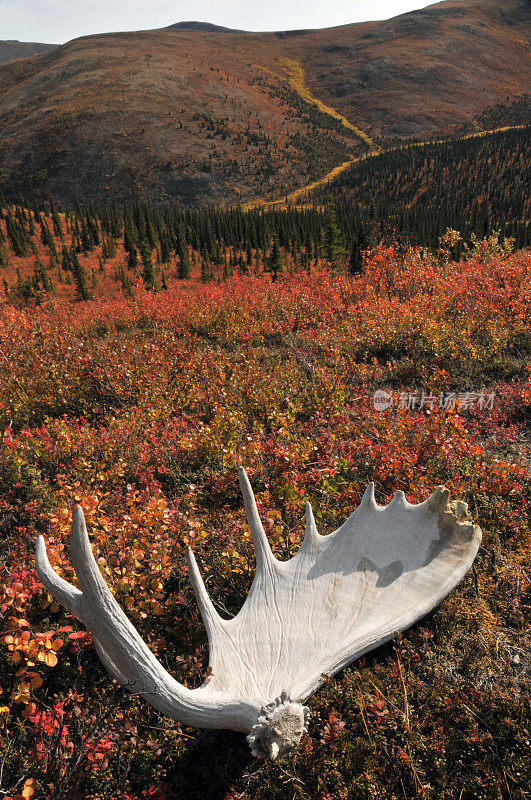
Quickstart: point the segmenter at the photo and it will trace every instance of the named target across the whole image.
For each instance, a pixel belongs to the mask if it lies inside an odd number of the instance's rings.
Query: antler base
[[[284,691],[276,700],[262,708],[262,713],[246,739],[251,749],[252,755],[256,757],[260,756],[269,757],[272,761],[283,757],[296,748],[302,736],[307,730],[307,724],[309,716],[309,709],[297,702],[293,702],[288,693]]]

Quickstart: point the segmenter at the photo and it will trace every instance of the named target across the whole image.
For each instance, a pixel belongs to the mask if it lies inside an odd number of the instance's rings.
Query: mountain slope
[[[155,202],[175,198],[187,204],[235,202],[286,186],[302,184],[367,147],[354,132],[308,105],[287,84],[280,61],[284,52],[274,37],[165,30],[126,34],[109,34],[75,40],[49,54],[0,68],[0,177],[15,190],[55,195],[65,199],[115,197],[124,201],[141,196]]]
[[[507,235],[516,236],[519,246],[528,245],[531,235],[531,199],[529,193],[531,166],[528,159],[530,126],[523,126],[502,131],[474,134],[460,140],[398,147],[355,163],[327,185],[313,193],[312,197],[320,204],[332,201],[352,213],[352,207],[359,205],[366,218],[381,221],[382,228],[412,235],[419,243],[436,246],[438,238],[449,226],[464,233],[476,231],[482,236],[498,226]]]
[[[0,63],[5,63],[14,60],[31,56],[49,51],[57,47],[57,45],[51,44],[22,42],[15,40],[0,40]]]
[[[299,54],[315,94],[347,116],[357,119],[360,125],[387,139],[424,138],[469,119],[509,95],[528,90],[531,77],[529,54],[530,3],[526,0],[448,0],[383,22],[375,22],[335,29],[330,37],[326,31],[317,32],[311,37],[313,48],[309,56],[305,56],[305,42],[299,42]]]
[[[243,32],[243,31],[226,27],[206,22],[198,21],[184,21],[167,26],[167,30],[191,30],[212,32],[225,33],[230,33]]]
[[[432,138],[469,124],[486,109],[526,90],[531,80],[528,53],[528,8],[526,0],[448,0],[388,21],[357,24],[323,30],[266,34],[208,31],[185,28],[83,37],[46,54],[0,67],[0,177],[6,191],[54,195],[61,199],[144,198],[156,203],[174,199],[188,205],[211,203],[229,204],[262,196],[277,196],[314,181],[345,161],[394,142]]]

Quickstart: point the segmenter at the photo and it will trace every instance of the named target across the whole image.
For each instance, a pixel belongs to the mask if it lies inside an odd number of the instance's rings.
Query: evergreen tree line
[[[126,208],[113,204],[99,209],[77,203],[75,207],[60,213],[51,199],[44,207],[34,205],[23,198],[15,206],[0,201],[0,267],[7,267],[10,251],[17,257],[34,257],[34,274],[24,279],[18,274],[15,294],[24,300],[54,291],[54,280],[74,285],[78,299],[89,300],[98,281],[94,267],[89,275],[80,258],[98,249],[99,271],[104,272],[104,264],[115,258],[122,244],[127,257],[114,264],[114,279],[120,283],[124,294],[132,294],[133,284],[140,278],[150,291],[166,290],[170,268],[172,276],[183,280],[198,272],[204,282],[227,279],[235,272],[243,274],[267,270],[275,281],[283,272],[308,268],[321,260],[339,269],[356,274],[362,268],[363,252],[386,240],[422,245],[435,250],[448,227],[461,231],[463,238],[452,250],[452,257],[460,258],[465,242],[474,233],[480,240],[495,230],[515,239],[515,247],[530,246],[529,199],[524,187],[529,166],[522,153],[528,129],[452,143],[459,166],[450,160],[447,143],[394,151],[368,160],[333,183],[321,199],[336,198],[333,204],[311,207],[244,211],[240,208],[185,210],[170,205],[162,209],[139,204]],[[49,261],[43,265],[35,243],[40,237]],[[478,195],[478,182],[485,180],[483,195]],[[395,180],[384,184],[384,177],[395,174]],[[510,170],[503,160],[511,152]],[[357,200],[373,192],[370,202]],[[488,181],[485,163],[488,159],[490,171]],[[5,292],[12,290],[4,279]],[[416,198],[407,202],[409,191]],[[467,181],[474,169],[476,177]]]
[[[196,266],[203,281],[230,277],[235,271],[244,274],[264,269],[270,272],[275,281],[289,263],[290,272],[305,269],[323,259],[335,267],[355,271],[361,266],[362,251],[378,242],[381,233],[360,206],[353,207],[350,214],[339,217],[334,208],[321,209],[253,211],[209,209],[184,211],[171,207],[161,210],[139,205],[128,209],[113,205],[101,210],[75,208],[60,215],[52,204],[45,208],[29,209],[25,200],[20,205],[7,207],[0,214],[5,221],[6,237],[0,232],[0,266],[7,263],[7,244],[16,256],[28,256],[37,251],[31,237],[39,236],[49,254],[49,266],[55,268],[60,282],[74,282],[79,299],[89,299],[91,292],[78,255],[86,256],[97,247],[101,247],[100,266],[116,256],[118,245],[123,244],[127,260],[114,272],[126,294],[131,292],[132,276],[139,275],[149,290],[165,289],[167,285],[165,266],[171,263],[179,279],[188,279]]]
[[[362,251],[390,238],[436,249],[439,239],[449,227],[459,230],[465,239],[473,234],[482,239],[494,229],[513,239],[517,248],[531,245],[528,142],[529,126],[474,138],[398,148],[360,162],[314,195],[314,208],[246,211],[237,208],[185,210],[172,205],[162,209],[143,205],[97,209],[77,204],[61,216],[52,201],[40,208],[23,198],[14,206],[0,200],[7,236],[0,235],[0,266],[6,263],[8,243],[16,257],[31,254],[31,238],[38,234],[49,252],[52,265],[60,265],[67,279],[75,282],[79,297],[85,298],[91,293],[76,257],[101,246],[101,262],[114,258],[118,242],[122,237],[127,256],[127,269],[134,274],[139,270],[147,289],[165,288],[165,271],[154,267],[176,261],[179,279],[190,277],[195,252],[203,281],[228,276],[236,270],[244,273],[260,263],[276,277],[282,270],[283,254],[293,254],[296,268],[308,266],[313,260],[324,259],[355,271],[360,268]],[[126,293],[131,290],[131,277],[122,268],[118,276]],[[66,256],[61,218],[73,240]]]
[[[412,145],[382,153],[358,163],[321,189],[314,197],[319,202],[335,202],[338,206],[338,217],[346,226],[353,205],[359,204],[365,211],[367,217],[385,236],[394,230],[400,239],[406,237],[415,244],[435,247],[440,236],[450,227],[460,231],[465,236],[472,234],[482,238],[494,229],[500,229],[505,236],[513,237],[518,248],[529,246],[531,242],[530,214],[531,210],[531,164],[529,158],[529,126],[467,139],[423,145]]]

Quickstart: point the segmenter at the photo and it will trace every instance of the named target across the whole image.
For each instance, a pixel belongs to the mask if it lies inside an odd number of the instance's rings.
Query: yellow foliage
[[[347,128],[355,132],[359,138],[372,148],[376,147],[374,143],[367,134],[355,126],[335,109],[328,106],[318,99],[313,96],[306,85],[304,72],[301,62],[288,58],[281,60],[288,72],[288,80],[290,85],[299,95],[303,99],[307,102],[315,106],[323,113],[339,121]]]

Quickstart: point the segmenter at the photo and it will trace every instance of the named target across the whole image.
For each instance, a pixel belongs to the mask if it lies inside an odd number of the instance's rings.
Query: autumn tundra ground
[[[272,282],[270,274],[231,277],[220,285],[177,279],[158,295],[133,286],[132,296],[77,303],[60,296],[32,308],[3,303],[0,318],[0,784],[3,798],[73,798],[128,800],[185,798],[339,800],[442,800],[523,800],[529,781],[525,594],[529,586],[529,419],[531,392],[528,367],[531,258],[528,252],[507,253],[484,244],[459,263],[419,251],[379,247],[367,255],[361,274],[350,278],[319,265]],[[413,502],[423,501],[440,483],[467,502],[484,535],[474,569],[440,606],[406,633],[345,669],[310,699],[310,730],[295,753],[278,764],[253,759],[241,734],[190,729],[159,716],[148,704],[117,686],[98,661],[89,632],[45,591],[34,570],[33,550],[37,534],[44,533],[55,569],[75,582],[67,550],[73,504],[83,505],[97,559],[108,584],[158,658],[181,682],[197,687],[207,671],[206,639],[187,575],[183,549],[192,543],[213,600],[222,614],[234,614],[243,603],[254,573],[254,557],[237,484],[236,465],[246,466],[272,547],[279,558],[288,558],[301,544],[305,498],[312,502],[320,533],[330,533],[356,508],[367,482],[374,479],[379,503],[388,502],[398,488]],[[374,391],[384,391],[389,408],[375,409]]]

